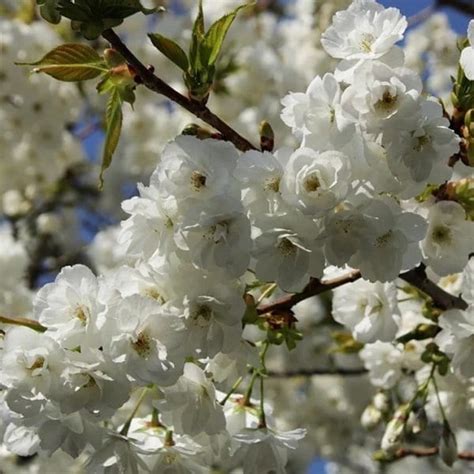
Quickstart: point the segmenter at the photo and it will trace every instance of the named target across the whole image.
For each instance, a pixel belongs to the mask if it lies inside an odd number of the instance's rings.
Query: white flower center
[[[211,226],[206,234],[203,236],[209,240],[212,240],[215,244],[220,243],[226,240],[229,232],[229,227],[230,221],[224,220],[215,225]]]
[[[140,357],[145,358],[150,354],[151,350],[151,339],[149,335],[148,335],[146,331],[140,331],[137,336],[132,342],[132,346],[135,351]]]
[[[143,295],[147,297],[157,301],[163,304],[165,301],[161,294],[159,293],[158,289],[153,287],[148,287],[150,288],[146,288],[143,292]]]
[[[361,35],[360,44],[359,44],[361,51],[368,53],[372,51],[372,44],[374,43],[375,39],[375,38],[372,34],[368,33],[365,33]]]
[[[276,193],[279,192],[281,177],[277,176],[269,178],[267,178],[264,183],[264,190],[267,191],[272,191]]]
[[[164,463],[168,465],[174,464],[175,463],[177,459],[177,455],[174,453],[169,452],[165,454],[164,459]]]
[[[282,238],[284,239],[281,239],[277,247],[282,254],[287,257],[289,256],[293,256],[295,255],[297,251],[297,247],[287,238]]]
[[[37,356],[31,365],[32,366],[26,367],[31,373],[32,376],[39,375],[40,373],[40,369],[44,369],[43,368],[45,364],[45,358],[42,356]]]
[[[89,310],[88,312],[88,308],[82,305],[77,305],[73,312],[73,316],[79,320],[84,327],[87,323]]]
[[[433,230],[431,234],[431,236],[434,242],[440,244],[448,244],[450,243],[452,238],[451,234],[451,230],[446,226],[438,225]]]
[[[200,173],[200,172],[196,170],[191,173],[191,183],[193,187],[196,191],[200,191],[202,188],[206,186],[206,182],[207,180],[206,176]]]
[[[386,233],[376,238],[376,244],[378,247],[382,247],[388,244],[392,237],[393,232],[391,230]]]
[[[206,327],[208,324],[213,315],[213,313],[212,308],[206,305],[198,305],[195,310],[192,314],[192,318],[199,327]]]
[[[422,135],[424,136],[416,137],[415,139],[416,141],[414,147],[413,145],[413,150],[417,152],[421,152],[425,146],[431,143],[431,137],[427,135]]]
[[[392,94],[389,90],[386,90],[383,94],[381,98],[377,101],[375,105],[375,109],[380,111],[387,112],[392,111],[395,106],[398,100],[398,96],[396,94]]]
[[[305,190],[309,193],[317,191],[320,187],[321,183],[317,174],[313,173],[306,177],[303,184]]]

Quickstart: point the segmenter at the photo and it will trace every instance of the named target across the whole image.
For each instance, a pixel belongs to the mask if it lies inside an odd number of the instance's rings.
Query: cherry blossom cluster
[[[60,40],[58,35],[45,24],[37,22],[29,25],[2,17],[0,21],[0,48],[2,52],[2,62],[0,68],[1,99],[0,118],[2,125],[2,132],[0,140],[2,155],[9,158],[0,161],[0,210],[10,216],[22,215],[29,210],[31,201],[44,194],[56,181],[60,179],[67,169],[83,159],[80,146],[66,129],[78,116],[80,108],[80,96],[71,84],[56,84],[38,75],[32,76],[28,70],[16,66],[15,62],[23,62],[44,54]]]
[[[301,292],[309,281],[359,270],[362,279],[334,290],[331,315],[361,358],[351,363],[368,371],[368,378],[377,391],[363,401],[362,425],[382,429],[379,440],[385,456],[396,452],[405,432],[420,433],[422,415],[443,425],[440,450],[444,462],[453,464],[457,455],[455,429],[472,429],[465,412],[472,416],[474,339],[473,254],[474,225],[458,201],[419,198],[426,188],[465,176],[449,166],[449,158],[459,151],[460,139],[451,126],[438,99],[425,95],[420,76],[405,66],[405,56],[399,45],[408,23],[396,8],[384,8],[373,0],[355,0],[347,9],[336,13],[320,41],[325,50],[336,62],[335,71],[313,78],[305,92],[291,92],[282,99],[281,117],[298,143],[297,148],[239,152],[231,142],[181,135],[167,143],[148,185],[138,184],[138,195],[121,203],[127,217],[112,238],[116,243],[109,260],[121,260],[97,276],[85,265],[65,266],[54,281],[42,287],[33,299],[32,317],[36,327],[6,327],[0,354],[0,429],[6,449],[22,456],[61,451],[85,461],[85,472],[208,473],[212,472],[285,473],[289,453],[305,442],[305,411],[293,405],[292,397],[304,390],[293,386],[284,403],[287,419],[279,412],[277,397],[268,396],[267,374],[276,333],[293,314],[307,324],[308,306],[284,312],[276,322],[257,313],[258,305],[276,294]],[[422,263],[448,292],[462,295],[467,307],[438,314],[417,291],[401,285],[398,276]],[[438,327],[431,338],[402,339],[422,325]],[[302,340],[294,358],[307,360],[317,342]],[[24,261],[22,249],[14,247],[9,262]],[[460,407],[456,396],[471,400],[468,408]],[[388,396],[403,381],[406,389]],[[301,408],[312,402],[301,395]]]

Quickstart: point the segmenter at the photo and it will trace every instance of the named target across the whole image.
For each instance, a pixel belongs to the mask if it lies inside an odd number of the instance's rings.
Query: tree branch
[[[456,308],[462,310],[467,309],[468,305],[462,298],[451,295],[431,281],[426,275],[425,266],[421,263],[419,266],[404,273],[400,274],[400,278],[417,288],[427,295],[432,299],[435,306],[443,310],[447,310]]]
[[[423,457],[428,457],[436,455],[440,452],[438,447],[433,447],[431,448],[401,448],[396,452],[394,460],[398,460],[408,456]],[[458,459],[470,461],[474,461],[474,452],[464,451],[458,453]]]
[[[362,277],[358,269],[335,279],[324,281],[312,278],[308,284],[301,293],[290,294],[268,304],[260,306],[256,311],[259,315],[275,311],[289,310],[290,309],[299,302],[309,298],[323,293],[348,283],[354,282]]]
[[[258,149],[225,122],[209,110],[206,105],[198,101],[193,100],[181,94],[157,76],[149,69],[133,54],[112,29],[103,31],[102,36],[109,42],[112,47],[122,55],[138,76],[143,84],[149,89],[168,98],[217,130],[222,134],[223,138],[233,143],[241,151],[254,150]]]
[[[260,315],[273,312],[289,310],[299,302],[325,292],[355,281],[362,277],[357,269],[345,275],[331,280],[323,281],[316,279],[311,279],[308,285],[300,293],[290,294],[283,297],[271,303],[259,306],[256,311]],[[465,310],[468,306],[462,298],[451,295],[426,277],[425,266],[421,263],[418,267],[403,273],[398,276],[424,293],[432,299],[434,306],[442,310],[457,309]]]
[[[38,321],[25,318],[15,318],[3,316],[0,315],[0,323],[3,324],[13,325],[27,327],[38,332],[44,332],[48,329],[41,325]]]
[[[407,18],[408,26],[409,27],[411,27],[421,22],[427,20],[435,11],[436,7],[437,6],[433,4],[421,10],[417,13]]]
[[[318,368],[313,369],[291,370],[282,372],[272,371],[267,372],[268,377],[275,378],[281,378],[304,377],[310,377],[316,375],[331,375],[352,376],[356,376],[363,375],[369,372],[364,368],[351,369],[339,368],[332,369]]]
[[[450,7],[459,11],[460,12],[470,16],[474,16],[474,5],[471,0],[468,0],[467,2],[460,0],[437,0],[435,4],[437,8],[440,7]]]

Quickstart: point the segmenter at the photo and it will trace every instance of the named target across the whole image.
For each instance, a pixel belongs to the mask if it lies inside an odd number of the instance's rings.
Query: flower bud
[[[456,438],[454,434],[451,430],[449,424],[445,421],[443,425],[443,430],[442,435],[440,440],[439,451],[440,456],[443,461],[447,466],[451,467],[457,459],[457,443]]]
[[[382,414],[380,410],[376,408],[373,404],[369,404],[362,413],[361,418],[361,424],[365,429],[370,430],[374,429],[380,422],[382,418]]]
[[[373,398],[373,404],[380,412],[385,413],[388,411],[389,407],[389,401],[387,395],[383,392],[378,392]]]
[[[210,130],[206,128],[194,123],[187,124],[181,133],[183,135],[194,136],[200,139],[205,139],[214,137],[213,136],[213,132]]]
[[[108,48],[104,50],[104,58],[108,67],[113,68],[126,63],[125,59],[124,58],[119,52],[112,48]]]
[[[390,452],[394,452],[398,448],[403,436],[405,426],[407,421],[408,415],[409,405],[401,405],[397,410],[392,418],[387,425],[386,429],[381,442],[381,446],[382,450]]]
[[[415,413],[411,413],[408,420],[407,424],[409,425],[410,429],[413,434],[417,434],[425,430],[428,423],[428,421],[425,409],[422,407]]]
[[[260,124],[259,130],[260,138],[260,143],[261,151],[267,151],[271,152],[274,148],[274,132],[271,126],[268,122],[264,120]]]

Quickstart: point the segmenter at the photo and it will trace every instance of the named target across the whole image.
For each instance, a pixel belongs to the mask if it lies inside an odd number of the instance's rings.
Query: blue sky
[[[377,0],[382,4],[388,7],[396,7],[400,9],[402,13],[408,17],[417,13],[434,3],[434,0],[399,0],[395,1],[383,0]],[[466,35],[468,23],[470,18],[467,15],[460,13],[456,10],[450,7],[443,7],[438,10],[447,13],[452,27],[458,34]]]

